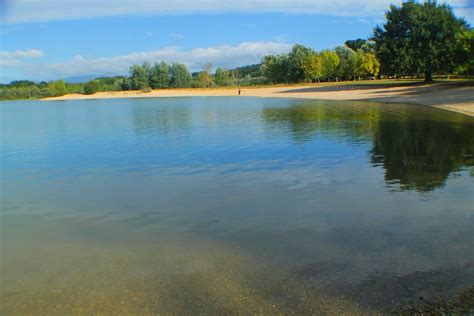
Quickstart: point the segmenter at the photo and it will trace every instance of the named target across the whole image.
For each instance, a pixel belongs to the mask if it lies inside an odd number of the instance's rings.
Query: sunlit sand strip
[[[474,86],[460,87],[447,87],[443,85],[425,85],[366,88],[358,88],[354,86],[334,85],[313,85],[295,85],[264,87],[241,88],[241,96],[284,98],[296,98],[330,100],[364,100],[388,103],[402,103],[428,105],[474,116]],[[75,100],[121,98],[172,97],[238,96],[238,88],[210,88],[208,89],[168,89],[154,90],[150,92],[136,91],[124,91],[100,92],[92,95],[70,94],[59,97],[47,98],[43,100]]]

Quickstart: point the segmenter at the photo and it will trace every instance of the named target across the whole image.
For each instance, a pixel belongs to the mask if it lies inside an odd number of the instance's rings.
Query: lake
[[[411,304],[419,305],[439,294],[448,298],[474,286],[474,118],[429,107],[375,103],[231,97],[159,98],[64,101],[16,101],[0,103],[1,207],[1,314],[202,314],[294,314],[390,311]]]

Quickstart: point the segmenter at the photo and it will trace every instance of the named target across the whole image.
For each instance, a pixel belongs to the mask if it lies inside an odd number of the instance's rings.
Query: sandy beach
[[[241,96],[280,98],[294,98],[336,100],[364,100],[377,102],[392,103],[417,104],[438,107],[472,116],[474,116],[474,87],[473,82],[457,82],[429,84],[418,82],[403,82],[399,84],[391,82],[387,83],[381,82],[368,81],[352,84],[344,83],[272,86],[268,87],[241,87]],[[238,96],[238,88],[234,88],[184,89],[160,89],[149,92],[137,91],[123,91],[101,92],[92,95],[74,94],[69,94],[59,97],[47,98],[43,100],[66,100],[120,98],[165,97],[219,96]]]

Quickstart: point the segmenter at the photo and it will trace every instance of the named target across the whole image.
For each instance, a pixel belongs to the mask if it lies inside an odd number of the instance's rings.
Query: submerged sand
[[[247,87],[241,88],[241,96],[281,98],[294,98],[336,100],[363,100],[390,103],[404,103],[425,105],[438,107],[472,116],[474,116],[474,87],[473,82],[461,82],[426,84],[418,82],[410,82],[396,83],[387,81],[379,83],[375,81],[368,81],[351,84],[346,83],[291,85],[263,87]],[[103,99],[110,98],[160,97],[222,96],[238,96],[238,88],[216,88],[200,89],[196,88],[182,89],[157,89],[150,92],[138,91],[122,91],[100,92],[92,95],[70,94],[60,97],[46,98],[45,100]]]

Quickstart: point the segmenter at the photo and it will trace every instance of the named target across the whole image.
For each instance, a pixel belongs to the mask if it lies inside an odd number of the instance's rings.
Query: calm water
[[[71,314],[76,313],[169,314],[322,313],[385,311],[437,294],[448,296],[474,285],[474,118],[426,107],[300,100],[214,97],[208,98],[131,99],[53,102],[23,101],[0,103],[1,205],[1,314]]]

